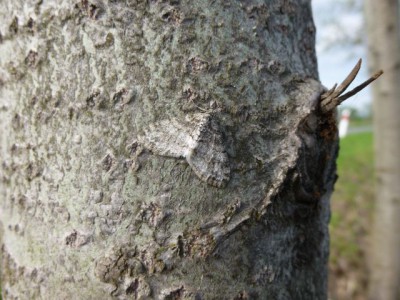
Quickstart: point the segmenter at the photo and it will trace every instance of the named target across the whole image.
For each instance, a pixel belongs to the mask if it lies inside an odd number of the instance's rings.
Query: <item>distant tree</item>
[[[400,300],[400,162],[400,51],[399,0],[367,0],[365,4],[368,35],[369,63],[371,70],[379,67],[385,70],[385,75],[372,87],[374,102],[373,106],[376,171],[377,182],[376,189],[375,213],[373,227],[373,237],[371,245],[371,276],[369,294],[371,300],[379,299],[392,300]]]

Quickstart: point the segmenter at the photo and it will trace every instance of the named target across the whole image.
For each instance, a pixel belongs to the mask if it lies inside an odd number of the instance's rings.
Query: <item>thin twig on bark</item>
[[[341,103],[352,96],[356,94],[367,86],[381,75],[384,74],[382,70],[376,73],[370,78],[352,90],[345,94],[341,96],[349,86],[353,82],[357,75],[360,69],[362,61],[360,58],[355,66],[349,74],[341,84],[337,87],[336,83],[333,88],[322,94],[320,98],[321,102],[320,106],[323,113],[328,112],[332,110]]]
[[[323,100],[331,95],[335,90],[337,86],[337,83],[335,83],[334,86],[323,94],[321,96],[321,100]]]
[[[381,70],[376,73],[370,78],[352,90],[343,95],[338,98],[340,102],[339,103],[339,104],[349,98],[356,94],[367,86],[383,74],[383,71]]]
[[[355,66],[349,74],[341,84],[335,89],[332,94],[327,96],[330,98],[335,98],[344,92],[347,88],[353,81],[357,75],[360,69],[362,61],[362,59],[359,59],[359,60]]]

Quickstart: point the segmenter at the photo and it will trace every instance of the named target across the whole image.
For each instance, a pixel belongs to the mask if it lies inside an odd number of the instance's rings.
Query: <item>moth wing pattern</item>
[[[204,113],[196,113],[186,116],[185,120],[179,120],[175,118],[162,120],[152,124],[145,130],[145,134],[140,139],[144,146],[153,152],[154,154],[178,158],[185,158],[196,175],[202,180],[215,187],[224,187],[230,179],[230,172],[229,159],[224,147],[223,138],[217,123],[210,114]]]
[[[190,129],[177,121],[176,119],[167,119],[152,124],[145,130],[144,135],[140,137],[140,141],[147,149],[151,150],[154,154],[178,158],[184,158],[188,150],[188,145],[193,144]]]
[[[188,163],[198,177],[202,180],[215,187],[225,187],[230,178],[230,168],[228,156],[225,150],[222,136],[216,123],[211,117],[205,123],[204,121],[199,131],[200,131],[196,141],[196,146],[191,150],[186,158]]]

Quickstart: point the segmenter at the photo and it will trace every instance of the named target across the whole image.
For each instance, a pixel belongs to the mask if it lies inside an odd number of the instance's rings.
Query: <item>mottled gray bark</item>
[[[370,299],[400,299],[400,237],[399,233],[400,223],[400,159],[399,155],[400,143],[400,33],[399,12],[400,6],[398,0],[385,0],[379,1],[367,0],[366,5],[366,13],[368,29],[369,62],[371,69],[382,68],[386,74],[373,86],[374,137],[375,143],[377,184],[376,185],[376,197],[372,240],[370,265],[371,269],[370,284]]]
[[[318,99],[323,89],[318,80],[314,43],[315,32],[309,0],[284,0],[216,1],[208,0],[132,1],[38,1],[10,0],[0,2],[0,70],[1,244],[3,297],[9,299],[326,299],[329,199],[334,180],[337,139],[334,113],[319,111]]]

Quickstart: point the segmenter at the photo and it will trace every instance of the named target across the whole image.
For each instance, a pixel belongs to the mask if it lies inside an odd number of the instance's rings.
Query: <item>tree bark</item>
[[[373,108],[374,116],[374,130],[377,184],[376,185],[376,193],[375,212],[371,250],[371,266],[370,299],[400,299],[400,236],[398,232],[400,225],[400,160],[399,156],[400,138],[400,49],[399,1],[395,0],[376,1],[368,0],[366,4],[366,13],[368,29],[369,63],[372,70],[378,67],[383,69],[386,74],[372,87],[374,102]]]
[[[337,136],[334,112],[320,112],[318,102],[323,88],[318,79],[314,42],[315,31],[309,0],[221,1],[206,0],[46,1],[9,0],[0,2],[1,37],[0,88],[1,223],[2,293],[6,299],[326,299],[327,285],[329,199],[335,179]]]

